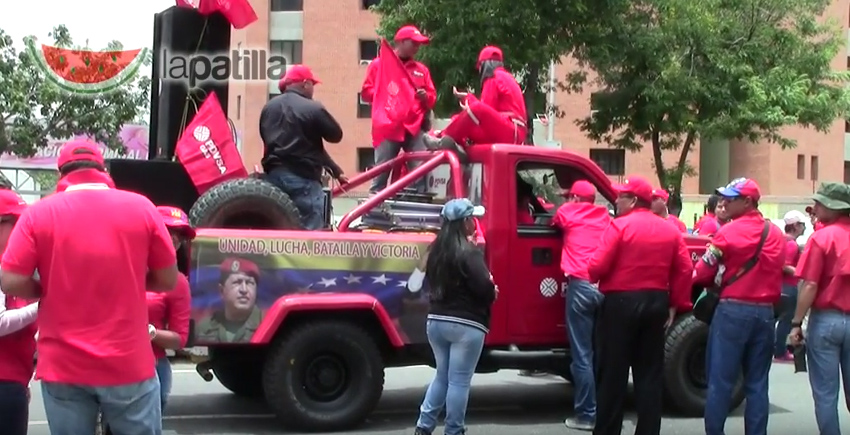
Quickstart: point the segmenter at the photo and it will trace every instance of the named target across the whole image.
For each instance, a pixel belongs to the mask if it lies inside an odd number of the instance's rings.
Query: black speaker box
[[[218,54],[229,53],[230,47],[231,25],[224,16],[217,12],[208,16],[201,15],[197,10],[173,6],[155,15],[154,26],[150,120],[149,159],[160,157],[167,159],[173,158],[177,140],[181,133],[184,107],[188,107],[187,125],[196,113],[194,104],[186,104],[190,91],[188,82],[180,80],[161,80],[170,65],[168,59],[174,56],[189,56],[193,53]],[[196,101],[203,101],[211,92],[215,93],[223,109],[227,114],[228,98],[228,82],[224,81],[200,83],[199,88],[191,91]]]
[[[160,206],[164,205],[177,207],[188,213],[199,196],[188,174],[179,162],[163,160],[146,160],[112,159],[106,162],[107,169],[117,188],[137,193],[149,198],[155,205]]]

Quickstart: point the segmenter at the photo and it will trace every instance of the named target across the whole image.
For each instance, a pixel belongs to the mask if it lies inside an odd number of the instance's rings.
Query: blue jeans
[[[845,406],[850,410],[850,397],[848,393],[850,386],[850,315],[832,311],[813,310],[809,316],[806,339],[808,372],[814,403],[816,420],[821,435],[840,435],[838,407],[840,385],[843,381]]]
[[[485,332],[478,328],[455,322],[438,320],[427,320],[427,335],[436,361],[436,374],[428,388],[420,408],[420,415],[416,426],[432,434],[436,426],[439,414],[445,407],[445,435],[456,435],[463,434],[465,429],[465,417],[472,377],[483,349]]]
[[[574,392],[574,408],[578,421],[594,423],[596,418],[596,391],[594,365],[594,354],[593,341],[597,311],[603,301],[603,296],[596,287],[586,280],[569,278],[567,290],[566,305],[567,331],[570,344],[570,353],[572,361],[570,367],[573,378]]]
[[[746,304],[722,299],[710,324],[706,358],[706,368],[708,387],[704,421],[706,435],[723,435],[725,423],[730,411],[733,391],[743,370],[744,389],[746,396],[745,423],[745,434],[750,435],[765,435],[767,430],[769,409],[768,384],[775,338],[774,311],[773,306]]]
[[[265,180],[279,188],[289,196],[300,213],[302,226],[307,230],[318,230],[323,228],[324,224],[325,195],[322,185],[319,181],[301,177],[282,167],[277,167],[265,176]]]
[[[415,136],[406,131],[404,141],[398,142],[384,139],[375,150],[375,166],[389,161],[398,156],[401,150],[408,152],[427,151],[424,140],[424,133],[418,132]],[[375,193],[382,190],[387,186],[390,175],[390,170],[377,175],[373,180],[370,188],[370,192]],[[415,188],[417,192],[424,192],[426,188],[425,183],[427,177],[421,177],[410,186]],[[407,168],[412,171],[425,162],[420,160],[418,161],[411,161],[407,163]]]
[[[172,369],[171,364],[167,357],[160,357],[156,363],[156,372],[160,385],[161,409],[164,411],[172,385]]]
[[[102,412],[104,420],[113,433],[124,435],[162,435],[162,427],[159,384],[157,377],[139,383],[110,387],[94,387],[48,382],[42,382],[42,390],[45,411],[51,435],[78,435],[95,433],[98,412]]]
[[[798,289],[796,285],[787,284],[783,284],[782,289],[782,302],[780,308],[780,314],[776,324],[775,335],[775,340],[774,357],[778,358],[784,356],[788,351],[787,340],[791,330],[791,325],[796,307]]]

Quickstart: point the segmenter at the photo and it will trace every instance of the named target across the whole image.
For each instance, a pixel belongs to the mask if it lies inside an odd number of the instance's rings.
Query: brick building
[[[349,176],[371,163],[369,106],[360,103],[358,94],[368,63],[377,53],[375,42],[378,18],[366,9],[376,0],[250,0],[259,18],[258,22],[232,34],[232,47],[255,48],[269,47],[271,51],[284,55],[290,64],[303,63],[309,65],[322,83],[316,89],[315,95],[342,124],[345,136],[341,144],[328,146],[329,151]],[[751,176],[761,184],[765,195],[798,197],[810,194],[816,187],[818,180],[841,180],[850,175],[846,159],[850,158],[850,141],[845,140],[845,123],[837,120],[830,132],[823,134],[795,127],[788,129],[788,135],[798,141],[797,149],[783,150],[774,145],[723,141],[708,144],[702,143],[692,151],[690,161],[700,174],[684,181],[685,194],[705,194],[736,176]],[[554,99],[566,116],[553,121],[554,139],[565,149],[591,157],[614,179],[630,174],[640,174],[655,181],[650,149],[633,154],[588,140],[573,121],[591,113],[589,89],[583,95],[557,94]],[[230,89],[229,113],[242,137],[242,155],[248,168],[258,163],[262,154],[262,145],[257,128],[260,111],[270,95],[278,93],[276,83],[233,83]],[[849,0],[838,0],[829,7],[828,15],[841,23],[848,23]],[[834,61],[835,69],[846,69],[849,61],[845,52]],[[562,78],[573,65],[568,59],[558,67],[558,76]],[[677,157],[672,154],[664,157],[672,163]]]

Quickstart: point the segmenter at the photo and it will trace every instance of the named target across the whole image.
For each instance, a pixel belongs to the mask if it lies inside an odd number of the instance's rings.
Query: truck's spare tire
[[[244,178],[231,180],[218,184],[200,196],[191,209],[189,215],[192,225],[199,228],[267,229],[301,229],[299,212],[287,194],[271,184],[258,178]]]

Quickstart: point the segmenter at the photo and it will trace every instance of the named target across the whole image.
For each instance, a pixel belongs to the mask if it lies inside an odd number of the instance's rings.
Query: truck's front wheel
[[[376,343],[367,331],[351,323],[323,321],[305,324],[294,329],[275,343],[270,350],[264,367],[263,380],[265,395],[270,407],[285,424],[293,429],[314,432],[325,432],[350,429],[363,421],[375,407],[383,391],[384,377],[384,363]]]
[[[675,410],[686,416],[693,417],[700,417],[704,415],[707,394],[706,357],[706,348],[708,340],[708,326],[695,318],[692,314],[687,314],[676,321],[667,334],[665,345],[664,389],[666,403]],[[744,402],[744,396],[742,380],[738,381],[733,391],[731,406],[733,410]]]

